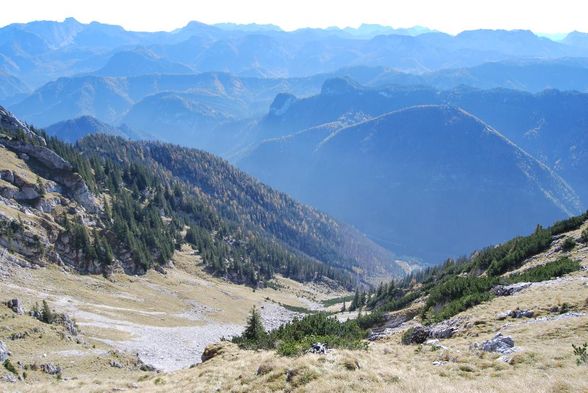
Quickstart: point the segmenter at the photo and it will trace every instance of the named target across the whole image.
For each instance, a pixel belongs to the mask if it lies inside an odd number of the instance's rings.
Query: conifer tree
[[[255,342],[259,342],[263,340],[267,335],[262,322],[261,316],[256,307],[253,306],[250,313],[246,328],[242,336],[244,338],[251,341]]]
[[[54,317],[54,315],[49,306],[46,300],[43,300],[42,319],[42,321],[49,324],[53,323]]]

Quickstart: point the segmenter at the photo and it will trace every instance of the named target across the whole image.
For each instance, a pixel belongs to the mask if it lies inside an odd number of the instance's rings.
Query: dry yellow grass
[[[98,382],[86,377],[75,380],[13,386],[16,392],[97,392],[120,391],[163,392],[274,392],[280,391],[303,392],[509,392],[588,392],[588,368],[576,366],[571,344],[588,342],[588,316],[549,320],[512,319],[504,321],[495,320],[496,313],[517,307],[533,309],[541,315],[554,317],[547,311],[551,306],[566,303],[579,312],[587,313],[588,275],[584,270],[566,278],[535,286],[515,296],[498,298],[460,314],[471,322],[470,327],[464,332],[441,343],[449,349],[433,350],[431,346],[405,346],[400,344],[400,332],[382,341],[371,343],[367,351],[334,350],[326,355],[309,354],[296,358],[286,358],[267,351],[243,351],[229,343],[223,344],[223,353],[205,363],[189,369],[167,374],[124,373],[102,376]],[[469,349],[471,344],[491,338],[498,331],[513,337],[518,350],[504,361],[497,354],[483,353]],[[438,360],[442,365],[433,365]]]

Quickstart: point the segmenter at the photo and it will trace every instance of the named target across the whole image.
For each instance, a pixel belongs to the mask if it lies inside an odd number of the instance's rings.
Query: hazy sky
[[[159,30],[171,30],[181,27],[193,19],[207,23],[231,22],[240,23],[274,23],[287,30],[303,27],[356,26],[362,23],[375,23],[398,27],[407,27],[419,25],[451,33],[477,28],[531,29],[536,32],[553,33],[568,32],[573,30],[588,31],[588,3],[584,0],[404,0],[362,0],[358,1],[334,0],[183,0],[15,0],[8,6],[3,7],[0,16],[0,25],[35,20],[61,20],[70,15],[82,22],[97,21],[121,25],[130,30],[152,31]]]

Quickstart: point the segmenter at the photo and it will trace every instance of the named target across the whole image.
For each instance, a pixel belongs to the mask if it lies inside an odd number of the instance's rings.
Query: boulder
[[[10,300],[6,302],[7,307],[11,309],[14,312],[19,315],[23,315],[24,314],[24,310],[21,302],[19,299],[15,298]]]
[[[224,352],[224,345],[221,343],[214,343],[216,344],[211,344],[206,347],[203,352],[201,356],[201,362],[205,362],[211,359],[220,355]]]
[[[425,327],[421,326],[410,327],[403,335],[402,338],[402,343],[406,345],[413,344],[421,344],[425,342],[429,336],[429,329]]]
[[[511,317],[516,318],[531,318],[534,316],[534,312],[531,310],[522,310],[518,309],[513,311],[512,310]]]
[[[499,332],[490,340],[485,341],[476,347],[486,352],[495,352],[503,354],[509,354],[514,352],[514,340],[509,336],[504,336]]]
[[[496,319],[499,320],[504,320],[511,316],[512,310],[507,310],[507,311],[499,313],[496,315]]]
[[[326,345],[319,342],[311,344],[311,347],[308,352],[316,354],[325,354],[327,353],[327,349]]]
[[[41,194],[39,194],[34,186],[27,185],[27,186],[22,187],[21,190],[14,195],[14,199],[21,200],[35,200],[39,198]]]
[[[497,296],[510,296],[527,288],[533,284],[531,283],[516,283],[518,284],[506,285],[508,286],[502,285],[498,285],[491,289],[492,293]]]
[[[12,184],[13,182],[14,184],[14,173],[10,170],[0,170],[0,179]]]
[[[42,371],[50,375],[57,375],[61,373],[61,368],[59,365],[55,365],[51,363],[46,363],[48,364],[42,364],[40,367]]]
[[[443,322],[432,326],[428,329],[429,333],[429,337],[436,339],[444,339],[452,337],[456,330],[456,327],[455,327]]]
[[[10,383],[15,383],[19,380],[18,379],[14,374],[10,373],[5,373],[0,380],[0,381]]]
[[[0,341],[0,363],[3,363],[10,355],[10,353],[6,345],[3,341]]]

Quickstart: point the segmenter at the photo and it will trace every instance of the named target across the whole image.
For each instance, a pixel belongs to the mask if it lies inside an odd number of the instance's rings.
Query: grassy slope
[[[107,391],[117,387],[126,390],[137,385],[141,391],[173,392],[178,391],[207,392],[213,390],[243,392],[302,391],[323,392],[418,392],[425,391],[448,392],[508,392],[517,391],[554,392],[583,392],[587,390],[586,367],[577,367],[571,345],[588,341],[588,315],[554,320],[557,315],[549,311],[550,307],[568,303],[573,310],[588,313],[588,246],[581,245],[565,255],[580,261],[584,269],[563,278],[536,284],[515,296],[499,297],[459,314],[469,322],[467,328],[452,338],[441,343],[449,349],[432,351],[430,346],[405,346],[400,344],[401,328],[386,339],[370,343],[368,351],[335,350],[325,356],[307,354],[298,358],[284,358],[267,351],[243,351],[228,343],[221,344],[225,353],[195,368],[168,374],[154,374],[138,372],[121,373],[117,370],[105,375],[99,384],[94,379],[82,376],[79,380],[30,385],[18,385],[18,391]],[[497,354],[481,353],[470,350],[470,345],[490,338],[498,331],[513,337],[518,351],[508,357],[509,362],[502,361]],[[512,319],[504,321],[496,321],[496,313],[517,307],[533,309],[544,320]],[[547,251],[529,260],[523,270],[542,262],[550,262],[564,255],[556,241]],[[569,233],[572,237],[579,236],[580,229]],[[258,370],[262,364],[267,372],[260,374]],[[444,361],[442,365],[432,365],[436,361]],[[322,294],[316,300],[322,300],[327,296]],[[125,286],[127,291],[138,286]],[[219,290],[223,292],[226,287],[223,283]]]

